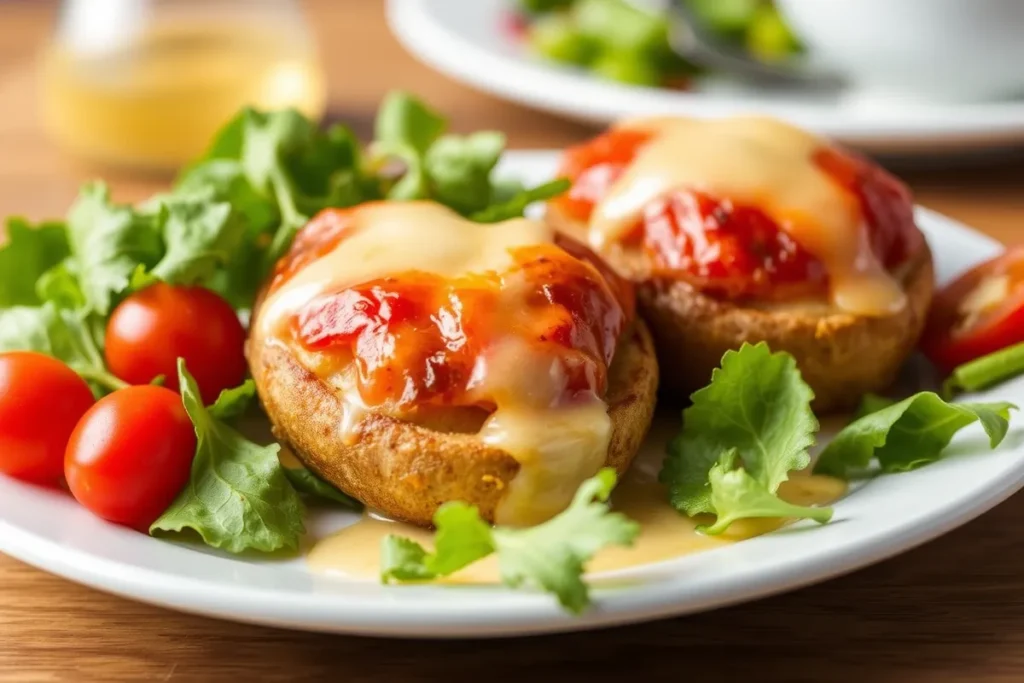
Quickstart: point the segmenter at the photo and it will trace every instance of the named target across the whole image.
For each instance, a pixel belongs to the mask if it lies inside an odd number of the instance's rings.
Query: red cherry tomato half
[[[181,287],[158,283],[130,296],[113,311],[106,330],[106,361],[112,373],[130,384],[147,384],[162,374],[165,378],[165,386],[176,391],[178,387],[177,359],[182,356],[197,383],[204,402],[211,404],[222,390],[236,386],[244,380],[246,373],[244,353],[245,331],[231,306],[214,292],[198,287]]]
[[[50,484],[56,483],[63,474],[64,452],[69,438],[79,420],[96,401],[87,383],[67,366],[52,357],[33,352],[11,352],[0,354],[0,472],[31,482]]]
[[[163,387],[144,385],[119,390],[101,399],[82,418],[68,442],[64,463],[65,476],[70,490],[79,503],[101,518],[145,531],[164,512],[188,481],[196,446],[195,431],[178,394]]]
[[[962,364],[1014,344],[1024,341],[1024,244],[1009,249],[1000,256],[976,266],[945,287],[934,299],[921,344],[922,349],[938,368],[948,373]]]

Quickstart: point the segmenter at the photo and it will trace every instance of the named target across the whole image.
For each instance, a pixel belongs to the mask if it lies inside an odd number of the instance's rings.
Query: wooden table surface
[[[46,574],[0,555],[0,681],[268,680],[421,681],[519,681],[524,679],[599,680],[705,680],[926,682],[930,683],[1024,681],[1024,538],[1024,495],[1018,495],[974,522],[916,550],[853,575],[779,597],[693,617],[582,634],[480,642],[403,642],[289,632],[183,615],[109,596]],[[457,129],[495,128],[507,131],[512,147],[558,146],[585,138],[589,129],[480,95],[415,63],[388,35],[377,0],[325,0],[307,3],[329,72],[332,95],[331,115],[367,134],[378,99],[392,86],[416,91],[450,114]],[[80,182],[97,173],[62,156],[39,130],[34,100],[32,61],[51,24],[55,5],[41,0],[0,1],[0,215],[16,213],[39,217],[62,214]],[[1024,237],[1024,164],[906,173],[920,201],[1008,242]],[[162,179],[107,175],[120,199],[140,197],[160,186]]]

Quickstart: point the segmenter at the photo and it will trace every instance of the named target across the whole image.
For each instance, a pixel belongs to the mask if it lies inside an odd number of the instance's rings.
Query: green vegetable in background
[[[531,49],[541,56],[560,62],[582,65],[590,63],[600,50],[600,42],[580,31],[572,17],[565,14],[551,14],[537,19],[530,29],[528,39]]]
[[[596,75],[612,80],[632,85],[645,86],[654,86],[659,84],[661,75],[655,64],[648,58],[631,50],[606,50],[592,62],[591,67]]]
[[[764,5],[764,0],[687,0],[693,11],[704,23],[710,30],[726,36],[737,37],[743,36],[755,19],[756,12]]]
[[[939,460],[945,448],[960,429],[980,420],[993,449],[1000,444],[1008,429],[1009,411],[1018,407],[1008,402],[986,403],[948,403],[932,392],[921,392],[906,399],[875,410],[854,421],[840,432],[823,450],[815,467],[815,472],[842,477],[849,477],[868,468],[875,459],[883,472],[904,472]]]
[[[187,528],[196,531],[206,544],[235,553],[250,549],[267,552],[282,549],[296,550],[304,528],[304,509],[298,494],[289,482],[278,460],[278,445],[260,446],[248,440],[213,415],[203,404],[194,381],[179,359],[179,378],[184,406],[195,426],[198,444],[189,483],[167,510],[151,526],[150,531],[179,532]]]
[[[449,575],[493,553],[497,554],[502,581],[509,586],[531,585],[555,594],[566,609],[578,613],[589,605],[589,591],[582,578],[585,563],[600,549],[609,545],[630,545],[639,531],[638,525],[619,513],[610,512],[607,501],[616,481],[615,471],[607,467],[581,485],[569,507],[551,520],[531,528],[519,529],[491,526],[481,519],[476,508],[461,502],[446,503],[435,514],[434,523],[437,529],[434,552],[429,553],[420,545],[406,538],[390,535],[383,540],[381,557],[382,581],[421,581]]]
[[[538,14],[550,12],[567,8],[572,5],[573,0],[519,0],[519,7],[525,12]]]
[[[800,43],[790,30],[777,10],[769,4],[762,4],[757,9],[752,17],[746,33],[745,42],[746,47],[750,54],[766,62],[773,62],[781,60],[797,52],[801,49]]]
[[[572,15],[578,31],[598,42],[606,49],[645,53],[651,57],[667,47],[668,24],[665,17],[636,7],[625,0],[577,0],[572,7]]]
[[[670,22],[656,7],[645,8],[626,0],[571,0],[555,3],[520,1],[520,8],[527,23],[526,45],[535,54],[557,62],[581,66],[599,77],[635,85],[664,86],[678,83],[679,79],[702,72],[698,65],[690,64],[671,49],[669,42]],[[801,46],[770,0],[686,0],[706,31],[718,40],[766,61],[776,61],[799,51]]]
[[[709,385],[693,394],[691,406],[683,412],[683,430],[670,444],[660,477],[669,490],[671,504],[687,516],[710,512],[718,516],[717,522],[705,530],[709,533],[721,533],[735,520],[747,517],[809,517],[820,522],[827,521],[831,513],[828,509],[790,505],[776,496],[779,485],[788,479],[790,471],[806,468],[810,461],[808,450],[813,444],[818,423],[810,407],[813,394],[801,377],[792,356],[784,352],[772,353],[764,342],[756,345],[744,344],[739,350],[726,352]]]

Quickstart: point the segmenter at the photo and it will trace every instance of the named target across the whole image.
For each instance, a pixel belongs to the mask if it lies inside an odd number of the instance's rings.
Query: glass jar
[[[325,107],[324,77],[317,60],[316,52],[299,7],[291,0],[64,0],[55,34],[44,55],[41,74],[44,116],[50,133],[66,148],[93,161],[153,169],[173,169],[202,154],[217,129],[245,105],[266,109],[292,107],[317,120]]]

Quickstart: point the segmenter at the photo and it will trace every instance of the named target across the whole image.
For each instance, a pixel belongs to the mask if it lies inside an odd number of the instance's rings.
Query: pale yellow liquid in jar
[[[648,474],[631,471],[613,493],[613,507],[640,524],[640,533],[631,547],[608,547],[598,552],[587,567],[588,574],[594,575],[657,562],[725,546],[775,530],[785,525],[787,520],[771,519],[741,520],[733,524],[725,534],[706,537],[695,530],[703,520],[685,517],[669,505],[666,490]],[[353,579],[380,580],[380,543],[389,533],[405,536],[429,548],[433,538],[432,531],[366,515],[362,520],[317,543],[308,554],[307,563],[315,571]],[[789,481],[783,483],[779,491],[780,496],[790,502],[801,505],[829,505],[846,493],[846,484],[841,480],[825,476],[794,473]],[[468,567],[447,578],[448,583],[500,583],[500,575],[496,556],[491,556]]]
[[[151,25],[135,36],[101,50],[79,50],[55,41],[45,53],[42,68],[43,105],[48,128],[59,142],[75,153],[95,161],[157,169],[173,169],[205,152],[217,130],[246,105],[264,109],[292,107],[315,119],[322,115],[325,103],[324,78],[308,40],[299,26],[277,25],[268,19],[203,20],[178,17]]]

